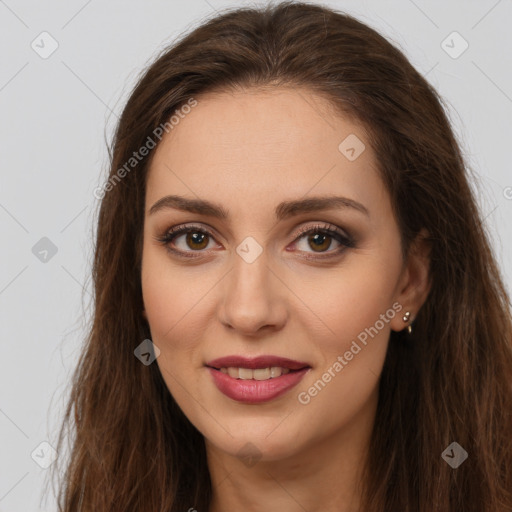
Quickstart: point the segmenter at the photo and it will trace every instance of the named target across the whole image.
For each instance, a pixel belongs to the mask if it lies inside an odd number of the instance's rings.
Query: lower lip
[[[252,379],[248,380],[238,379],[233,378],[219,370],[208,368],[216,386],[223,394],[232,399],[239,402],[256,404],[266,402],[274,399],[282,395],[291,389],[299,383],[310,368],[306,368],[273,378],[261,381]]]

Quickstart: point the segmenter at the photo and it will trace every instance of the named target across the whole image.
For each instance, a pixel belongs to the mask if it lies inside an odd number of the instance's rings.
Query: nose
[[[285,299],[285,293],[287,289],[274,270],[270,269],[265,258],[262,254],[256,261],[249,263],[236,256],[233,268],[225,278],[219,316],[221,323],[228,328],[246,336],[261,336],[261,334],[281,330],[285,324],[288,316]]]

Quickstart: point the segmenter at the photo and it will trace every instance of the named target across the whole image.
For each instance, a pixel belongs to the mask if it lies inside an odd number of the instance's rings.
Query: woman
[[[463,158],[436,92],[393,45],[360,21],[319,6],[287,2],[260,9],[238,9],[210,20],[164,52],[140,79],[121,116],[113,145],[110,178],[94,195],[101,199],[94,264],[95,318],[78,367],[64,425],[74,434],[71,457],[61,491],[61,511],[119,511],[334,510],[343,512],[512,511],[512,332],[508,298],[471,191]]]

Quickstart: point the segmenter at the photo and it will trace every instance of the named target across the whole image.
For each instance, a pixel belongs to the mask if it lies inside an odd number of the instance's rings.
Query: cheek
[[[144,305],[154,342],[158,344],[157,340],[164,345],[168,344],[169,340],[173,340],[173,344],[182,345],[185,349],[196,337],[193,329],[200,327],[197,322],[192,321],[207,301],[207,294],[215,282],[199,266],[186,269],[170,261],[165,252],[160,249],[149,247],[143,254],[141,282]],[[187,336],[179,335],[186,328]]]
[[[303,274],[294,287],[294,292],[302,298],[309,311],[300,317],[301,323],[310,334],[315,334],[320,350],[330,357],[348,350],[353,339],[363,340],[369,329],[375,335],[373,328],[375,324],[382,338],[387,338],[390,328],[389,322],[396,314],[392,307],[396,281],[399,269],[397,263],[391,260],[385,264],[381,261],[374,260],[369,256],[365,258],[358,255],[335,271],[320,270],[307,276]]]
[[[311,331],[313,322],[318,326],[318,317],[322,322],[324,335],[316,337],[315,345],[322,355],[320,363],[313,374],[303,384],[297,392],[298,401],[307,413],[322,415],[325,410],[331,411],[332,415],[325,419],[324,428],[329,431],[336,428],[340,422],[349,422],[368,404],[376,399],[378,383],[387,351],[391,320],[399,313],[393,307],[396,283],[400,272],[401,259],[398,251],[375,251],[361,252],[327,277],[319,273],[310,284],[315,284],[315,293],[309,295],[308,304],[317,315],[306,328]],[[300,293],[306,293],[305,286]],[[311,319],[315,315],[307,315]]]
[[[318,312],[318,316],[322,322],[322,335],[309,336],[319,357],[317,366],[311,374],[296,391],[297,402],[307,415],[323,417],[322,431],[333,432],[342,424],[347,424],[375,402],[379,379],[385,359],[389,340],[390,322],[397,313],[393,307],[393,281],[386,276],[390,275],[376,270],[371,271],[367,268],[358,270],[354,269],[350,274],[340,273],[339,279],[330,279],[323,293],[318,293],[311,309]],[[311,322],[303,328],[313,334],[313,325],[318,325],[318,319],[313,315],[307,315]],[[325,411],[330,411],[329,415],[325,416]]]
[[[159,248],[149,247],[143,254],[141,279],[144,304],[153,343],[160,349],[160,354],[156,361],[168,389],[187,415],[193,415],[195,401],[190,399],[192,393],[195,397],[198,393],[190,370],[201,368],[203,363],[198,350],[203,331],[202,324],[198,319],[198,315],[204,317],[205,297],[213,284],[210,279],[199,271],[199,267],[186,270],[170,261],[166,253]]]

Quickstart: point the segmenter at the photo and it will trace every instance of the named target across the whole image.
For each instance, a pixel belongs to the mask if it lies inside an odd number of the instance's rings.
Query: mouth
[[[238,402],[255,404],[270,401],[284,394],[300,382],[304,376],[311,368],[309,364],[302,362],[274,356],[265,356],[249,359],[236,356],[229,356],[208,362],[205,366],[210,372],[214,383],[221,392],[228,397]]]
[[[298,370],[291,370],[287,368],[279,367],[272,367],[253,369],[241,367],[223,367],[221,368],[213,368],[236,379],[247,380],[266,380],[279,377],[294,371],[300,371]]]

